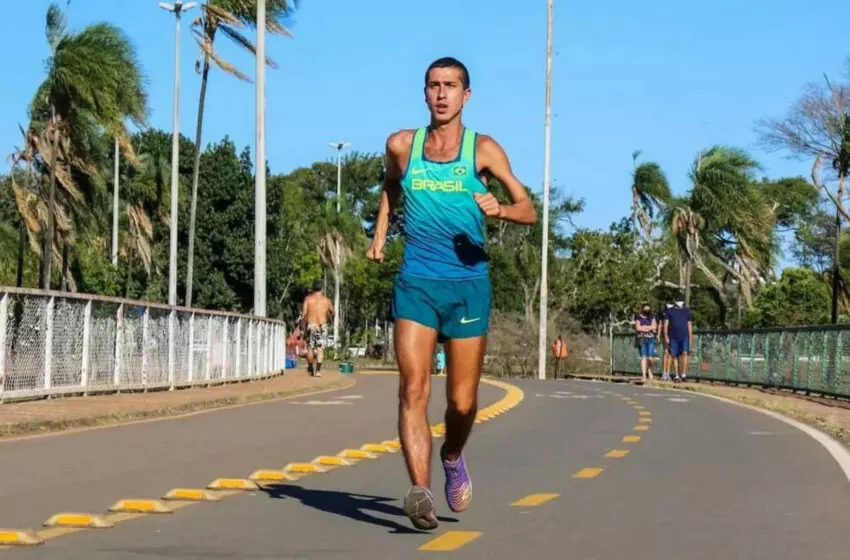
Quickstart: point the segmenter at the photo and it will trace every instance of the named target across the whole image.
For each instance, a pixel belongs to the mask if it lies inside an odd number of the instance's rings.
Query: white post
[[[195,313],[191,312],[189,320],[188,347],[188,379],[189,383],[193,383],[194,378],[194,325]]]
[[[0,402],[2,402],[2,395],[5,389],[6,352],[8,313],[8,309],[9,297],[8,293],[4,293],[0,299]]]
[[[213,316],[209,315],[207,321],[207,325],[205,357],[205,380],[209,382],[211,375],[212,347]]]
[[[266,314],[266,157],[265,134],[265,75],[266,53],[265,45],[266,25],[266,0],[257,0],[256,75],[255,95],[256,113],[255,131],[256,135],[255,192],[255,262],[254,285],[254,314],[264,318]]]
[[[54,312],[55,300],[54,296],[50,296],[45,311],[46,324],[45,337],[44,373],[43,386],[45,390],[49,390],[52,385],[52,357]]]
[[[175,385],[176,349],[176,311],[172,308],[169,312],[168,325],[168,378],[170,389],[174,389]]]
[[[254,370],[253,365],[254,349],[253,342],[254,330],[253,326],[254,322],[253,320],[249,320],[247,330],[248,328],[248,341],[247,348],[248,346],[247,372],[247,376],[250,377],[253,375]]]
[[[143,326],[142,331],[142,348],[141,369],[142,385],[146,390],[148,385],[147,374],[148,353],[147,349],[148,345],[149,321],[149,308],[145,306],[142,319]]]
[[[114,138],[114,165],[113,188],[112,243],[112,251],[111,258],[113,266],[117,266],[118,253],[119,221],[118,212],[119,214],[119,185],[120,175],[119,171],[120,155],[118,138]]]
[[[235,363],[234,376],[239,379],[241,375],[241,361],[242,323],[242,319],[238,318],[236,323],[236,327],[235,346],[236,347],[235,354],[234,365]]]
[[[89,379],[90,358],[91,338],[91,314],[92,300],[87,300],[84,311],[83,338],[81,373],[81,384],[86,395]]]
[[[221,375],[222,379],[227,379],[228,356],[229,334],[229,317],[223,317],[222,353],[222,366]]]
[[[124,319],[124,305],[123,303],[119,305],[116,315],[116,332],[115,339],[114,362],[113,381],[116,391],[120,390],[120,371],[121,369],[123,341]]]
[[[548,266],[550,175],[551,129],[551,89],[552,53],[553,0],[548,0],[546,56],[546,67],[544,145],[543,210],[541,256],[541,270],[539,316],[538,369],[538,379],[546,379],[547,320],[548,310]]]

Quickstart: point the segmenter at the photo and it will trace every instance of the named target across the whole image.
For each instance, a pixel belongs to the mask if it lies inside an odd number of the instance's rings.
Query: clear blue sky
[[[758,150],[752,124],[761,117],[783,114],[808,81],[841,76],[850,44],[845,38],[847,4],[825,0],[814,11],[797,0],[717,0],[709,4],[668,0],[588,2],[555,0],[552,173],[555,186],[587,201],[587,211],[575,221],[581,226],[604,227],[628,212],[631,153],[636,148],[663,166],[676,193],[687,189],[687,171],[698,149],[713,143],[727,143],[752,150],[771,176],[808,173],[809,162],[796,162]],[[272,172],[282,172],[332,157],[327,141],[349,139],[358,151],[380,152],[390,131],[427,122],[422,93],[423,70],[433,58],[452,54],[470,67],[473,93],[466,115],[467,125],[494,136],[506,149],[520,178],[538,193],[542,184],[546,1],[469,0],[405,1],[304,0],[291,28],[295,38],[272,37],[267,50],[281,68],[267,71],[267,153]],[[135,43],[150,82],[153,126],[171,129],[174,17],[158,8],[156,0],[72,0],[69,22],[74,29],[104,19],[123,27]],[[5,80],[0,92],[0,154],[4,158],[19,141],[17,123],[25,123],[25,107],[43,74],[43,61],[48,54],[43,29],[47,0],[30,0],[7,7],[7,29],[0,37],[0,70]],[[240,146],[254,147],[254,87],[214,70],[209,83],[204,143],[229,135]],[[199,79],[193,68],[198,52],[185,21],[182,45],[181,133],[194,137]],[[220,50],[248,74],[253,76],[253,59],[222,40]]]

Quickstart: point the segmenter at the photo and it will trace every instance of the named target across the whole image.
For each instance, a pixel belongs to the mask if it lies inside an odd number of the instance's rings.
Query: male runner
[[[307,345],[307,351],[308,373],[312,376],[320,377],[324,354],[324,348],[327,344],[328,332],[328,316],[333,314],[333,302],[324,295],[322,281],[316,281],[313,286],[312,291],[305,297],[298,321],[306,324],[304,329]],[[314,358],[317,363],[314,370]]]
[[[457,513],[468,508],[471,497],[471,484],[462,453],[477,412],[477,394],[489,323],[491,288],[485,251],[485,216],[523,224],[534,224],[537,215],[525,189],[512,172],[508,158],[498,143],[488,136],[477,134],[464,126],[460,115],[471,94],[468,70],[455,58],[441,58],[431,64],[425,72],[425,100],[430,113],[430,126],[413,130],[402,130],[390,135],[386,143],[387,171],[381,195],[374,236],[367,258],[382,262],[389,218],[401,195],[404,205],[405,247],[401,268],[395,280],[392,302],[395,329],[394,342],[400,370],[399,434],[412,487],[404,499],[404,511],[416,528],[430,531],[438,526],[430,480],[431,434],[426,410],[430,396],[431,363],[438,338],[445,343],[447,355],[447,408],[445,413],[446,439],[439,453],[446,477],[445,490],[448,506]],[[502,205],[487,189],[480,176],[485,171],[502,182],[514,204]]]

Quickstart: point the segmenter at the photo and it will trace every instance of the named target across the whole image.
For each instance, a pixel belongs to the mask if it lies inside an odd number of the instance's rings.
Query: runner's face
[[[426,102],[433,119],[437,122],[448,122],[458,115],[469,98],[471,90],[464,88],[462,70],[455,68],[434,68],[429,73],[425,88]]]

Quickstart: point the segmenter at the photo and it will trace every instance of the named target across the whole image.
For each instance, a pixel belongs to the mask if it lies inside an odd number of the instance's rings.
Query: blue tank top
[[[487,189],[476,172],[476,133],[465,128],[457,158],[448,162],[437,162],[426,159],[424,148],[427,129],[419,128],[414,135],[409,160],[401,181],[405,245],[400,274],[427,278],[464,279],[487,276],[488,270],[485,248],[485,218],[472,193],[488,193]]]

